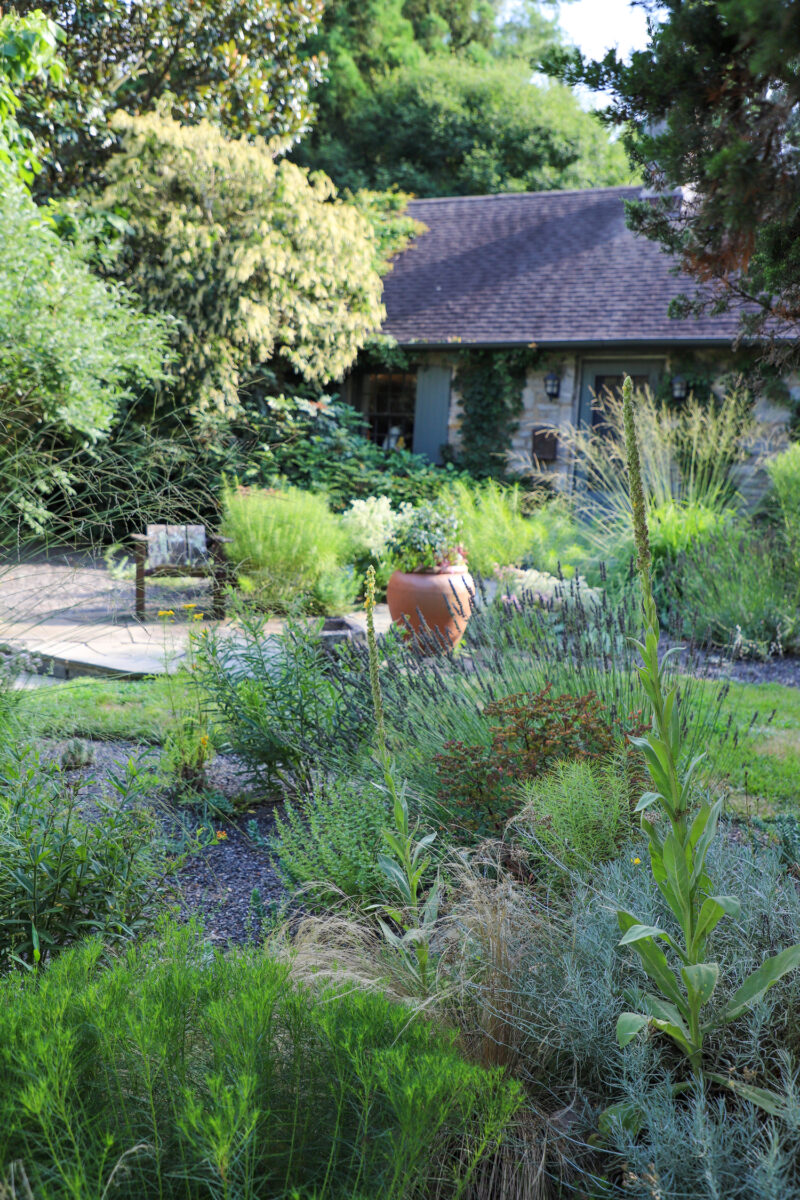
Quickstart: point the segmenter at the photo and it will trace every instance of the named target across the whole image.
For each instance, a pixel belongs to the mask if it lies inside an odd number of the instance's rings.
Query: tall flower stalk
[[[745,1013],[784,974],[800,965],[800,945],[795,945],[766,960],[723,1005],[710,1007],[720,976],[720,964],[708,958],[708,941],[721,918],[740,914],[740,901],[729,895],[715,893],[705,865],[708,852],[716,833],[724,800],[704,798],[696,804],[694,778],[702,753],[684,765],[677,683],[668,685],[664,666],[672,650],[659,660],[659,621],[651,583],[651,558],[631,378],[626,376],[623,387],[624,431],[644,624],[643,642],[634,641],[642,660],[637,670],[651,708],[651,728],[645,737],[631,739],[641,749],[652,785],[635,806],[648,841],[652,875],[680,930],[679,936],[639,921],[635,915],[620,909],[616,916],[623,935],[619,944],[632,947],[657,991],[627,994],[645,1011],[623,1011],[617,1022],[617,1039],[622,1048],[648,1026],[668,1035],[683,1051],[695,1076],[703,1076],[704,1046],[708,1033]],[[781,1111],[779,1098],[769,1092],[719,1076],[707,1075],[773,1112]]]
[[[418,993],[428,996],[435,982],[431,951],[431,942],[440,907],[440,890],[437,878],[424,900],[422,881],[432,861],[428,851],[437,836],[433,832],[417,838],[418,824],[410,827],[408,805],[403,789],[397,787],[387,744],[384,712],[379,673],[379,657],[374,622],[375,594],[375,567],[369,566],[365,586],[369,671],[379,756],[385,784],[393,809],[394,827],[385,829],[383,835],[388,853],[378,855],[378,865],[389,887],[399,901],[395,904],[378,905],[383,915],[378,920],[386,942],[399,953]]]

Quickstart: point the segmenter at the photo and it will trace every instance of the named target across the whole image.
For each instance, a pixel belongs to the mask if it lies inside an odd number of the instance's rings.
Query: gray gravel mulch
[[[172,880],[172,893],[181,918],[199,917],[212,944],[244,943],[258,937],[264,915],[285,903],[288,897],[268,847],[274,824],[273,812],[276,802],[253,791],[243,764],[235,756],[219,755],[208,767],[208,809],[203,815],[201,803],[186,803],[162,787],[148,793],[147,799],[159,815],[167,837],[181,841],[196,835],[203,825],[218,837],[191,854]],[[109,775],[120,771],[131,757],[144,770],[156,770],[161,751],[125,741],[80,741],[91,749],[93,760],[89,765],[64,772],[67,779],[80,780],[80,804],[90,814],[93,801],[109,794]],[[41,741],[43,757],[59,760],[68,741]],[[234,815],[222,815],[217,805],[224,801],[236,806]]]
[[[292,900],[277,872],[269,845],[274,826],[275,798],[266,799],[253,789],[244,764],[234,756],[220,754],[208,768],[208,800],[205,821],[219,837],[190,855],[173,880],[173,894],[182,918],[201,917],[209,940],[220,945],[241,944],[258,937],[264,915]],[[142,770],[156,770],[161,751],[125,741],[91,741],[92,764],[66,773],[68,778],[81,780],[80,797],[89,810],[97,797],[108,793],[109,773],[122,769],[130,757],[141,764]],[[762,661],[732,660],[710,653],[699,654],[692,666],[693,673],[708,678],[728,679],[748,683],[776,683],[800,688],[800,658],[790,656]],[[146,797],[159,813],[167,836],[196,834],[205,820],[200,806],[187,804],[161,786]],[[58,758],[67,742],[42,740],[43,756]],[[223,813],[215,805],[221,800],[233,813]]]
[[[717,652],[705,650],[694,650],[692,654],[691,673],[703,678],[724,679],[742,683],[755,684],[775,683],[785,686],[800,687],[800,657],[792,655],[782,656],[773,656],[765,660],[751,659],[732,659]],[[684,664],[688,657],[683,656]]]

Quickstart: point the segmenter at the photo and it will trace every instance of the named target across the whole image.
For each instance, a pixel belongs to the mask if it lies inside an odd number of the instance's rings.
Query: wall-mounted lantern
[[[681,402],[686,399],[688,391],[688,385],[686,379],[680,375],[673,375],[671,381],[672,397],[674,401]]]
[[[544,381],[546,396],[553,401],[559,397],[560,389],[560,376],[552,369],[545,377]]]

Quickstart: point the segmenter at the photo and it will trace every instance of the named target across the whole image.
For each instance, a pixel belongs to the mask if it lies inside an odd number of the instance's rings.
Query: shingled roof
[[[409,213],[428,228],[397,258],[385,281],[386,331],[402,344],[439,346],[454,342],[472,345],[696,342],[731,343],[739,324],[735,313],[676,321],[668,317],[668,304],[675,295],[693,291],[692,281],[672,274],[672,261],[656,244],[626,228],[623,202],[641,194],[636,186],[583,190],[418,200],[410,202]]]

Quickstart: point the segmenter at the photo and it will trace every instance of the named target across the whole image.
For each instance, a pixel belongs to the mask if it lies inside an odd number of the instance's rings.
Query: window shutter
[[[442,446],[447,443],[451,384],[451,371],[450,367],[431,366],[419,368],[417,375],[417,388],[414,425],[413,450],[438,464],[442,462]]]

